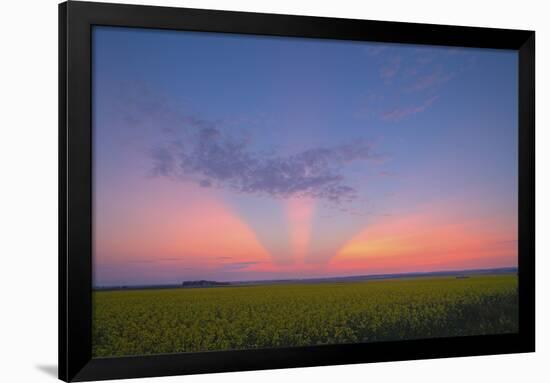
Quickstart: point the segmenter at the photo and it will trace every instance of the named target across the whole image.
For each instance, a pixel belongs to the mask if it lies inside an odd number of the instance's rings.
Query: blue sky
[[[189,189],[213,195],[242,220],[274,260],[276,264],[292,264],[292,230],[307,233],[304,254],[305,263],[322,263],[334,257],[355,235],[384,217],[398,217],[439,203],[459,207],[463,221],[494,216],[516,226],[517,176],[517,56],[515,51],[437,47],[326,40],[102,27],[93,27],[93,47],[95,214],[97,228],[97,283],[168,281],[181,276],[182,272],[132,278],[123,263],[132,258],[131,246],[114,251],[111,237],[125,225],[121,208],[125,203],[129,212],[139,208],[126,202],[128,194],[137,195],[154,184],[173,189],[185,188],[180,197],[184,200]],[[239,279],[254,276],[254,268],[211,268],[187,267],[189,278]],[[307,212],[308,222],[294,222],[289,209]],[[291,266],[268,276],[294,276]],[[143,201],[154,203],[144,191]],[[182,265],[187,254],[181,248]],[[142,225],[162,225],[158,221]]]

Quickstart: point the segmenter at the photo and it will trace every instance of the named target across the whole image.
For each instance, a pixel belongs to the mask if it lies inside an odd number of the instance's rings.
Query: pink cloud
[[[426,75],[418,76],[412,84],[406,88],[406,92],[413,92],[426,90],[440,85],[452,79],[454,75],[451,73],[446,74],[439,71]]]
[[[382,79],[389,80],[393,78],[399,72],[401,65],[401,59],[399,56],[395,56],[387,60],[387,61],[384,66],[381,67],[380,72],[380,76]]]
[[[438,96],[433,96],[421,104],[412,106],[391,109],[386,111],[381,114],[380,118],[384,121],[390,121],[394,122],[399,121],[416,114],[424,112],[426,110],[437,100]]]

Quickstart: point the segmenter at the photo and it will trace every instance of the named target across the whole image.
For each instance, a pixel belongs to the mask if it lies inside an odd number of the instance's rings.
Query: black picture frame
[[[535,348],[535,31],[528,31],[467,27],[282,15],[69,1],[59,5],[59,378],[66,381],[80,381],[282,368],[481,355],[532,352]],[[91,29],[93,25],[133,27],[318,38],[505,49],[519,51],[518,113],[519,145],[519,233],[519,333],[513,334],[473,336],[360,344],[345,344],[275,349],[225,351],[93,359],[91,353],[92,313],[92,177],[91,84]]]

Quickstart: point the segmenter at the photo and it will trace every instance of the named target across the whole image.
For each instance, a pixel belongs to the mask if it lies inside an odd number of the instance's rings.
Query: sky
[[[94,286],[164,284],[203,279],[221,281],[258,280],[492,268],[517,266],[517,55],[515,51],[228,34],[95,26],[92,33],[93,143],[93,261]]]

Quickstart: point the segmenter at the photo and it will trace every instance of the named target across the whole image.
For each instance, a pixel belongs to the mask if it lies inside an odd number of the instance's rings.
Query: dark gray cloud
[[[244,261],[246,262],[241,262],[227,263],[222,266],[222,270],[225,271],[233,271],[242,270],[254,265],[259,264],[263,263],[262,262],[252,261]]]
[[[355,199],[358,191],[344,175],[344,167],[354,162],[380,159],[375,156],[369,143],[361,140],[346,144],[311,148],[290,155],[275,151],[267,153],[256,150],[250,137],[244,134],[229,134],[227,128],[235,121],[204,119],[196,116],[190,111],[179,105],[173,105],[167,96],[155,93],[143,85],[121,84],[118,98],[123,100],[117,107],[116,112],[124,122],[134,130],[134,136],[140,138],[154,133],[156,142],[146,149],[152,162],[151,173],[156,176],[194,182],[201,187],[230,189],[236,192],[282,198],[308,196],[322,199],[333,204],[337,204]],[[164,136],[157,141],[159,125]],[[230,129],[234,133],[240,129]]]
[[[130,263],[143,264],[147,264],[151,263],[151,264],[155,263],[172,262],[184,262],[185,260],[179,257],[163,257],[159,258],[154,258],[138,259],[126,261]]]
[[[368,142],[361,141],[337,146],[312,148],[292,155],[268,154],[253,151],[250,139],[246,137],[237,137],[222,133],[221,129],[214,124],[199,120],[188,120],[187,126],[192,128],[191,134],[187,134],[185,140],[174,140],[168,145],[152,150],[153,171],[155,175],[187,180],[192,180],[202,187],[228,188],[237,192],[283,198],[294,196],[306,196],[320,198],[333,203],[339,203],[353,200],[357,193],[356,189],[347,183],[341,171],[347,164],[357,161],[376,159]]]

